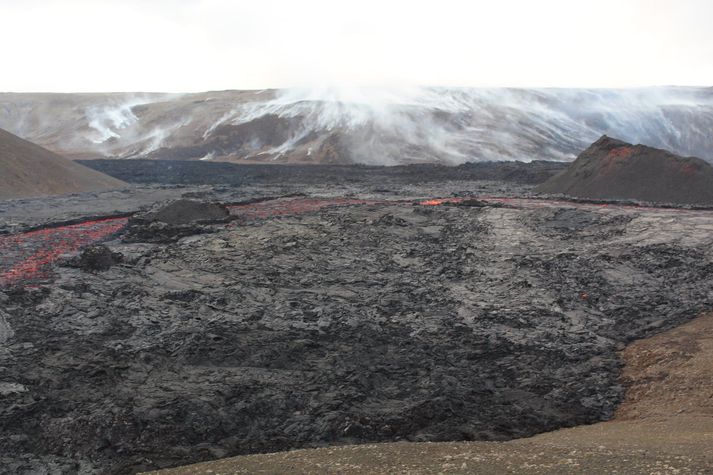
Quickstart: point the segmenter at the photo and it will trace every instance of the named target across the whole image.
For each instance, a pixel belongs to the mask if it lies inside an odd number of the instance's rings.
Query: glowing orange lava
[[[51,264],[57,260],[61,255],[75,252],[83,247],[106,238],[124,228],[128,221],[126,217],[91,220],[76,224],[43,229],[5,236],[0,236],[0,285],[7,285],[26,280],[41,279],[48,277]]]
[[[456,203],[462,202],[466,198],[441,198],[437,199],[431,199],[419,202],[419,205],[426,206],[437,206],[445,204]]]

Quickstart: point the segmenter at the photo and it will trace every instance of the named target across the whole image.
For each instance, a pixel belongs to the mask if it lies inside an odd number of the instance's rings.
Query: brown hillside
[[[701,159],[693,157],[681,157],[667,151],[642,145],[633,145],[607,136],[603,136],[582,153],[578,157],[567,169],[536,188],[535,190],[544,193],[559,193],[581,198],[600,199],[624,199],[663,203],[706,205],[713,205],[713,167]]]
[[[126,187],[124,182],[83,166],[41,147],[0,129],[0,199],[34,197],[91,191],[96,191]]]

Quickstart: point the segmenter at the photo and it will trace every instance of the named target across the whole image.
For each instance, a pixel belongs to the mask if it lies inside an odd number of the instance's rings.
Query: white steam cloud
[[[586,145],[605,133],[631,141],[645,143],[688,154],[708,151],[707,157],[713,158],[713,141],[705,131],[713,122],[713,92],[688,88],[653,88],[618,90],[538,89],[373,88],[352,88],[324,87],[280,90],[272,100],[246,103],[225,114],[204,132],[205,139],[221,124],[241,125],[271,115],[299,123],[285,142],[262,153],[277,156],[293,151],[307,136],[338,133],[348,146],[351,160],[357,162],[387,164],[422,161],[460,163],[469,160],[530,160],[535,159],[570,160]]]
[[[0,127],[61,152],[131,158],[136,157],[219,160],[224,159],[332,161],[383,164],[426,162],[457,163],[488,160],[569,160],[602,134],[713,160],[713,89],[697,88],[587,89],[506,89],[411,87],[397,88],[353,87],[323,87],[254,91],[226,91],[179,95],[60,95],[54,98],[42,95],[0,94]]]
[[[116,105],[91,106],[86,109],[86,115],[89,127],[98,133],[88,138],[93,144],[101,144],[112,138],[121,138],[120,132],[138,122],[138,118],[132,111],[133,107],[147,102],[135,99],[122,104]]]

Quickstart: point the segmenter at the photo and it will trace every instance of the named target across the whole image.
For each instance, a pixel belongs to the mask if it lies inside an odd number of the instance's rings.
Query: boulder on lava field
[[[221,204],[181,199],[172,202],[159,208],[140,215],[133,216],[132,221],[137,222],[160,222],[172,225],[180,225],[193,223],[202,224],[207,224],[226,221],[231,217],[227,207]]]
[[[211,229],[209,225],[229,222],[231,218],[230,212],[226,206],[219,203],[202,202],[182,199],[137,215],[130,218],[126,232],[122,239],[126,242],[146,242],[163,243],[172,242],[189,235],[207,232]]]
[[[689,205],[713,205],[713,167],[703,160],[695,157],[681,157],[667,151],[642,145],[633,145],[604,135],[578,156],[578,157],[567,169],[535,188],[537,192],[566,195],[579,198],[610,200],[633,200],[646,202]]]
[[[105,271],[109,269],[113,266],[123,261],[123,254],[113,251],[106,246],[101,244],[87,246],[79,255],[67,262],[68,266],[79,268],[87,272],[94,272]]]

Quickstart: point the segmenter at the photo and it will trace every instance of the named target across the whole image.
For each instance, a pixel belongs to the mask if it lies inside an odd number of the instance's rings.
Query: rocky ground
[[[111,255],[122,254],[107,271],[91,270],[76,265],[57,267],[51,280],[38,286],[0,290],[0,464],[7,473],[130,473],[241,454],[350,443],[404,441],[505,440],[610,418],[624,396],[619,352],[627,343],[685,323],[713,304],[713,212],[602,206],[512,198],[528,190],[518,185],[461,181],[376,188],[372,184],[310,185],[300,190],[325,196],[401,201],[319,207],[304,213],[243,217],[170,242],[108,242]],[[290,186],[270,185],[263,188],[169,188],[184,197],[255,197],[290,191]],[[503,189],[512,199],[423,206],[410,203],[416,196],[489,195]],[[16,202],[5,208],[18,216],[23,204]]]
[[[138,183],[124,190],[97,192],[42,198],[19,199],[0,201],[0,235],[17,233],[37,228],[52,227],[60,223],[85,222],[89,217],[122,216],[147,209],[157,204],[183,199],[237,203],[259,199],[296,195],[323,198],[337,198],[348,197],[379,200],[398,199],[416,200],[435,197],[466,196],[475,193],[480,195],[506,197],[530,195],[531,185],[512,182],[477,180],[448,180],[423,183],[400,179],[392,180],[380,180],[376,177],[353,181],[345,180],[338,184],[317,184],[315,176],[308,183],[292,182],[283,183],[274,181],[251,183],[203,184],[200,175],[194,183],[171,184],[151,183]]]
[[[633,474],[713,474],[713,455],[710,450],[713,443],[713,315],[707,314],[672,330],[630,344],[623,353],[623,381],[628,387],[625,398],[612,421],[551,432],[530,438],[504,442],[422,443],[377,444],[291,451],[275,454],[245,456],[160,472],[166,475],[210,474],[217,475],[233,475],[247,473],[353,473],[358,474],[405,473],[572,474],[580,473]]]
[[[180,160],[158,160],[134,159],[129,167],[126,160],[117,159],[81,160],[84,165],[111,176],[136,184],[150,184],[154,183],[192,185],[212,185],[219,184],[236,186],[278,184],[297,184],[302,187],[327,184],[332,187],[360,183],[382,188],[397,184],[430,183],[442,183],[450,181],[494,181],[525,184],[541,183],[566,168],[568,163],[547,161],[519,162],[489,162],[467,163],[457,166],[449,166],[433,164],[414,164],[405,166],[323,165],[238,164],[226,162],[207,162]]]

